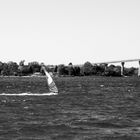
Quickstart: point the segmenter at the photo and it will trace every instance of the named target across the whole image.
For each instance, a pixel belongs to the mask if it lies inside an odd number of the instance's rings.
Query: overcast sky
[[[140,58],[139,52],[140,48],[140,0],[0,0],[0,60],[5,62],[10,61],[14,61],[18,62],[23,59],[28,62],[34,61],[43,62],[47,64],[68,64],[70,61],[74,64],[82,64],[87,61],[94,62],[110,61],[114,60],[129,59]]]

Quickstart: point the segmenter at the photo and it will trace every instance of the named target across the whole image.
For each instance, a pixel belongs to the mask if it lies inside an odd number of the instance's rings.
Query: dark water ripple
[[[120,78],[102,77],[76,77],[70,78],[63,78],[55,79],[60,91],[60,94],[56,96],[43,96],[38,97],[32,96],[23,96],[19,97],[13,96],[0,96],[0,140],[94,140],[92,139],[99,140],[140,140],[140,89],[139,85],[140,83],[140,79],[135,77]],[[3,86],[0,90],[1,93],[16,93],[30,91],[34,93],[43,93],[47,90],[46,87],[45,80],[42,78],[38,79],[24,78],[10,79],[3,78],[0,82],[0,86]],[[7,86],[10,85],[8,88],[3,88]]]

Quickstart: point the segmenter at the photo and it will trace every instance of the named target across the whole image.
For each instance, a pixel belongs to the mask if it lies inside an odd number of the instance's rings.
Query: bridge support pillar
[[[121,69],[121,76],[124,76],[124,66],[125,62],[121,62],[121,66],[122,64]]]
[[[140,61],[138,61],[139,62],[138,73],[139,78],[140,76]]]

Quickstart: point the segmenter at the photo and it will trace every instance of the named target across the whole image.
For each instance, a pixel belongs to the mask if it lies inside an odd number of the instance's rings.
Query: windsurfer
[[[45,73],[48,85],[50,92],[57,93],[58,93],[58,90],[52,78],[48,72],[46,71],[45,66],[42,66],[42,69]]]

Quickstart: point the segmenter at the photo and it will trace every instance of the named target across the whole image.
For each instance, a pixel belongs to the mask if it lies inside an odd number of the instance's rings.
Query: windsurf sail
[[[53,80],[49,73],[46,71],[45,67],[42,67],[45,73],[48,85],[49,89],[50,92],[54,93],[58,93],[58,87],[57,89],[56,85]]]

